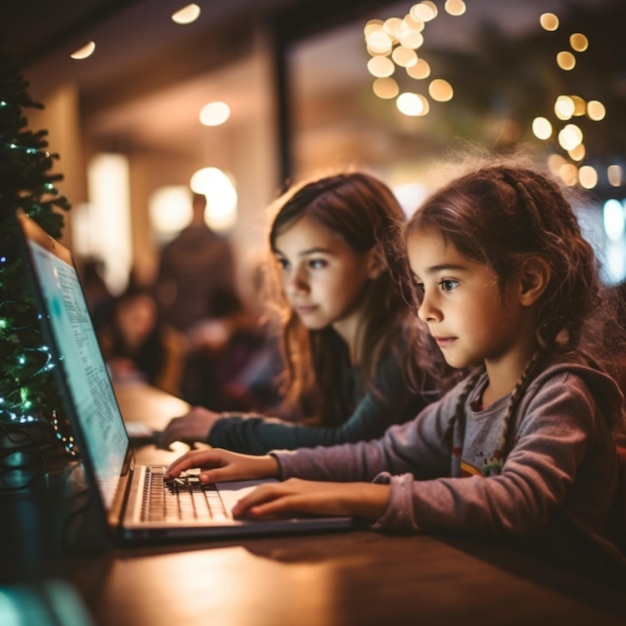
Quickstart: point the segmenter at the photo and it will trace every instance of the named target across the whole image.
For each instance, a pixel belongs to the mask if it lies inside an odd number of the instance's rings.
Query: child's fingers
[[[247,515],[251,508],[265,502],[271,501],[279,495],[276,488],[280,485],[263,485],[253,490],[236,503],[232,510],[232,512],[235,517],[239,517]]]
[[[284,483],[274,485],[264,485],[259,487],[248,494],[237,503],[233,508],[232,512],[235,517],[243,517],[248,516],[255,517],[259,517],[289,513],[306,513],[308,508],[306,498],[302,494],[294,493],[289,489],[286,489]]]
[[[164,476],[165,480],[176,477],[182,472],[195,467],[204,466],[218,465],[220,462],[219,456],[211,450],[197,450],[188,452],[171,463],[168,467]]]
[[[226,465],[228,466],[217,467],[210,469],[203,469],[198,476],[201,483],[214,483],[240,479],[242,478],[242,473],[240,469],[232,465]]]

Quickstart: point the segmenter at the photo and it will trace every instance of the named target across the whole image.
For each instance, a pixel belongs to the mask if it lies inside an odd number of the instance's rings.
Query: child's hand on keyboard
[[[176,460],[168,467],[164,476],[164,480],[171,480],[193,468],[199,468],[198,478],[202,483],[261,478],[278,477],[279,469],[277,460],[273,457],[268,455],[262,456],[245,455],[219,449],[208,449],[206,450],[195,450],[188,452]]]

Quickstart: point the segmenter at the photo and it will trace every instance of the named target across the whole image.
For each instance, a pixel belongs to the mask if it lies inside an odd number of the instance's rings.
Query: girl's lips
[[[313,312],[317,307],[314,305],[309,305],[307,306],[296,306],[294,307],[295,311],[299,314],[305,314]]]
[[[434,337],[434,338],[437,343],[439,347],[443,348],[448,347],[457,340],[456,339],[455,337]]]

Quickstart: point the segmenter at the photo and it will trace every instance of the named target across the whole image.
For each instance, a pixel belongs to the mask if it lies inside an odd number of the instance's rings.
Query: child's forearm
[[[354,516],[368,520],[375,521],[384,515],[388,505],[390,494],[390,489],[389,485],[368,483],[348,483],[346,485],[348,492],[349,505],[348,506]]]

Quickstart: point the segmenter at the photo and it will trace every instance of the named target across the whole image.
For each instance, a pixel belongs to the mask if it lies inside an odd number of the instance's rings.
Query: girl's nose
[[[425,322],[436,322],[441,320],[441,311],[434,305],[433,298],[424,293],[421,303],[418,309],[418,317]]]
[[[288,293],[300,293],[308,291],[309,286],[305,274],[302,270],[296,268],[288,274],[285,279],[285,287]]]

